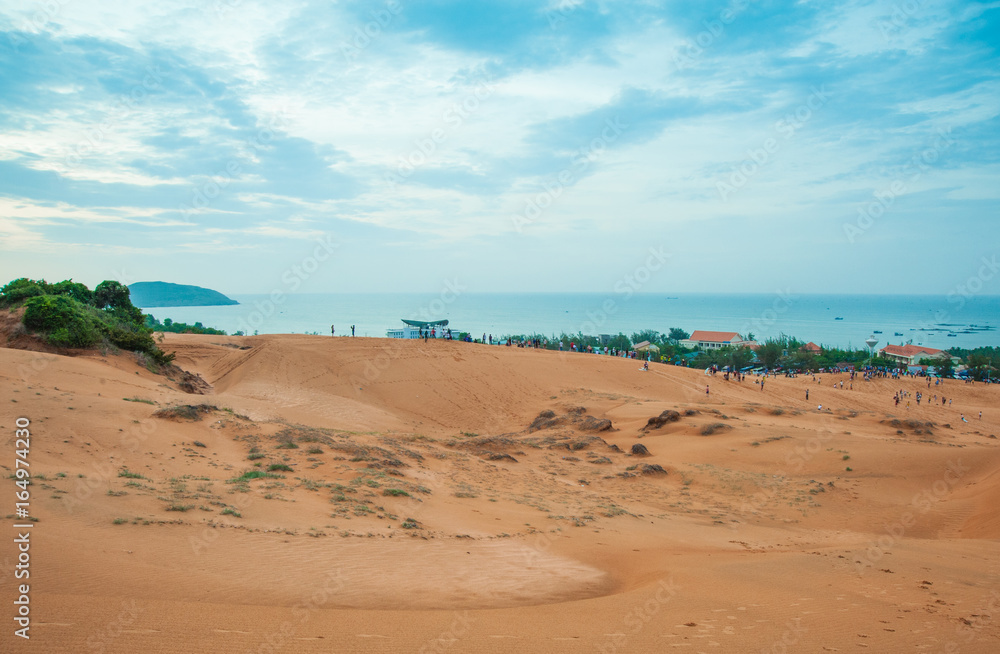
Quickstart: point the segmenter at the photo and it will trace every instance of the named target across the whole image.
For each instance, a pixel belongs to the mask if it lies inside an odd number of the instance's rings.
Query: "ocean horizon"
[[[784,334],[827,347],[864,348],[865,339],[874,334],[879,345],[911,343],[935,348],[1000,346],[1000,296],[878,295],[843,295],[775,293],[763,294],[708,294],[490,293],[445,292],[438,294],[404,293],[300,294],[244,294],[231,296],[240,305],[185,307],[141,307],[155,317],[225,330],[229,335],[241,330],[249,334],[302,333],[330,334],[332,324],[338,336],[350,335],[352,324],[358,337],[385,337],[387,329],[402,326],[401,319],[448,320],[453,331],[467,331],[477,338],[486,335],[540,334],[548,337],[566,334],[630,334],[648,329],[666,332],[670,329],[732,331],[761,340]]]

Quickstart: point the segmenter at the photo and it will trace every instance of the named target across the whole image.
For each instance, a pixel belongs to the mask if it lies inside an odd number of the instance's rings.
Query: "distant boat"
[[[952,333],[950,333],[946,335],[948,336],[946,337],[957,337],[957,334]]]
[[[877,330],[876,330],[872,333],[877,334],[881,334],[884,332]]]
[[[898,332],[894,332],[894,336],[903,336],[903,333]]]
[[[842,317],[836,317],[835,320],[840,321],[845,319]]]

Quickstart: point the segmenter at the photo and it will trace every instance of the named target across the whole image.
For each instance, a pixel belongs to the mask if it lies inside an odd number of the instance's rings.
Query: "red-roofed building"
[[[800,348],[801,351],[815,354],[819,354],[822,352],[822,348],[814,343],[810,342]]]
[[[723,332],[695,330],[689,338],[679,341],[679,344],[687,348],[714,349],[729,346],[748,346],[752,343],[743,340],[739,334],[735,332]]]
[[[950,357],[948,353],[937,349],[921,346],[916,346],[912,345],[887,345],[877,352],[880,356],[894,361],[907,366],[911,366],[918,365],[922,359],[930,359]],[[955,357],[951,357],[954,362],[958,361]]]

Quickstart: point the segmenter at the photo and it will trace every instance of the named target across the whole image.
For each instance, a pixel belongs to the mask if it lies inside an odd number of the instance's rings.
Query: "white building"
[[[448,324],[448,320],[433,321],[431,322],[408,320],[403,319],[404,326],[400,328],[386,330],[386,338],[413,339],[418,339],[423,338],[423,333],[426,332],[429,338],[445,338],[449,331]],[[453,338],[457,339],[459,332],[451,330]]]
[[[749,346],[754,343],[744,340],[737,332],[723,332],[695,330],[689,338],[679,341],[679,345],[689,348],[714,349],[730,346],[736,347],[743,346]]]

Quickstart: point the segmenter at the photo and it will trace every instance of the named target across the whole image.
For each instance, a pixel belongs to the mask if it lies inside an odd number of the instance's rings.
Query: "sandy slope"
[[[140,368],[130,356],[62,355],[0,348],[5,477],[13,470],[15,417],[32,421],[32,640],[14,639],[10,623],[0,635],[3,651],[94,652],[451,651],[455,652],[844,651],[992,652],[1000,650],[1000,427],[1000,388],[949,381],[928,391],[919,381],[878,380],[834,390],[835,376],[768,379],[764,389],[684,369],[595,356],[465,344],[293,336],[225,337],[172,335],[165,344],[185,370],[199,373],[214,389],[206,396],[184,394],[174,381]],[[0,548],[3,602],[13,618],[15,545],[8,538]],[[890,398],[899,388],[952,398],[953,406],[894,407]],[[159,409],[210,404],[195,420],[154,416]],[[646,420],[667,409],[679,411],[679,420],[645,432]],[[553,411],[552,425],[530,432],[528,426],[543,411]],[[274,477],[234,481],[246,472],[274,466]],[[649,448],[649,458],[629,454],[636,442]],[[13,480],[5,482],[13,511]]]

